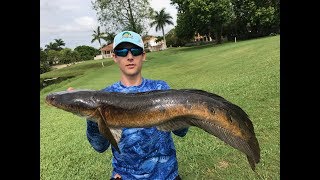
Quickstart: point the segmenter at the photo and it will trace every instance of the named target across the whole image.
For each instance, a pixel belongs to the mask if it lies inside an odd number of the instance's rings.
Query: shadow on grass
[[[53,84],[59,83],[65,80],[75,77],[76,76],[67,76],[65,77],[60,77],[48,78],[46,79],[40,78],[40,90],[43,89],[43,88]]]

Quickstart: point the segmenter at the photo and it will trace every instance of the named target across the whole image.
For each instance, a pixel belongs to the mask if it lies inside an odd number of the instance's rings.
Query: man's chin
[[[139,74],[138,71],[134,70],[130,71],[130,69],[128,72],[128,70],[124,72],[125,75],[130,76],[135,76]]]

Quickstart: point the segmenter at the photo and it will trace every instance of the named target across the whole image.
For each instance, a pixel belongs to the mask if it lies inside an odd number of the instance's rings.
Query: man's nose
[[[129,51],[127,57],[128,60],[132,61],[134,56],[132,55],[131,51]]]

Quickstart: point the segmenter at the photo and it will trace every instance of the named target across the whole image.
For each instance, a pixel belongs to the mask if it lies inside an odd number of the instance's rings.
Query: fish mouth
[[[55,97],[53,94],[50,94],[46,96],[45,103],[52,106],[56,106],[57,103],[55,101],[56,98]]]
[[[51,106],[52,106],[65,109],[63,105],[57,101],[56,102],[56,98],[55,94],[50,94],[46,96],[45,103]]]
[[[68,107],[67,107],[61,103],[58,103],[60,102],[56,100],[57,98],[55,94],[51,94],[47,95],[45,99],[45,103],[51,106],[55,107],[68,111],[70,111]]]

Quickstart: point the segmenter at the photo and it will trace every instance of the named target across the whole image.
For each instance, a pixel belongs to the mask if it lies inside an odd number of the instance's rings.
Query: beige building
[[[145,45],[145,50],[146,48],[148,49],[152,52],[153,51],[158,51],[163,50],[165,49],[163,40],[159,42],[156,42],[157,38],[153,36],[147,36],[143,38],[143,41]]]

